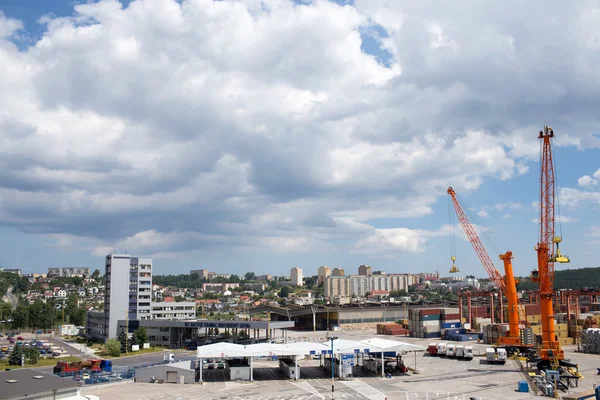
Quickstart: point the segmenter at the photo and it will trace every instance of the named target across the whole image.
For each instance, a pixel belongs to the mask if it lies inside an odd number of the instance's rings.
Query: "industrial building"
[[[162,346],[172,348],[179,348],[185,346],[186,342],[204,339],[211,336],[210,329],[213,334],[228,332],[233,336],[244,330],[246,337],[256,341],[267,338],[287,340],[287,330],[294,327],[294,321],[249,321],[235,320],[231,321],[193,320],[119,320],[117,334],[126,330],[131,333],[140,327],[146,327],[149,341],[152,346]]]
[[[8,400],[29,399],[54,399],[75,400],[80,399],[81,385],[77,381],[62,378],[52,375],[47,375],[33,369],[22,369],[3,372],[0,382],[0,398]]]
[[[137,368],[135,372],[135,381],[147,383],[156,382],[183,384],[192,384],[196,382],[196,372],[194,367],[195,361],[182,361],[173,363],[152,366],[144,368]]]

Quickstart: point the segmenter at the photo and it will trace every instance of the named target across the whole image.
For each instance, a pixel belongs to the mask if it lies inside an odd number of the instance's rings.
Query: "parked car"
[[[38,351],[40,351],[40,354],[46,354],[47,353],[46,350],[42,349]]]
[[[25,339],[21,336],[19,336],[18,335],[17,340],[21,340],[21,341]]]
[[[60,356],[61,354],[61,353],[57,351],[53,351],[55,352],[52,352],[52,356],[57,357],[55,356]]]

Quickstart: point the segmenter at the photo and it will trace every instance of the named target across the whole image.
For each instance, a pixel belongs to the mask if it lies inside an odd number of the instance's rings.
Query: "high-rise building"
[[[334,299],[347,298],[351,296],[349,281],[348,277],[342,276],[331,276],[325,279],[324,288],[324,296],[328,298],[332,301],[334,301]]]
[[[290,274],[291,276],[292,285],[295,286],[302,286],[303,284],[303,270],[298,267],[293,267]]]
[[[331,276],[331,270],[329,267],[325,266],[320,266],[318,269],[318,282],[319,284],[324,282],[327,277]]]
[[[344,269],[340,268],[334,268],[331,276],[344,276],[345,274],[345,273]]]
[[[190,271],[190,275],[194,275],[194,274],[198,275],[199,280],[200,279],[204,279],[208,280],[209,272],[209,270],[207,269],[201,269],[197,270],[192,270]]]
[[[372,267],[371,267],[368,265],[360,265],[358,269],[358,275],[363,276],[371,276],[372,274]]]
[[[151,318],[152,274],[152,259],[133,257],[127,254],[111,254],[106,256],[105,263],[105,281],[104,330],[107,338],[117,338],[118,321],[124,319],[135,320]]]

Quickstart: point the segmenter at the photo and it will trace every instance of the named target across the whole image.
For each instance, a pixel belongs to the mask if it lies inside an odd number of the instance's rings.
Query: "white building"
[[[303,286],[303,272],[301,268],[297,267],[293,267],[291,270],[291,277],[292,285],[295,286]]]
[[[196,311],[195,302],[153,302],[151,308],[151,319],[160,319],[164,320],[169,319],[196,319]]]
[[[349,297],[353,296],[360,297],[364,297],[367,293],[375,291],[408,291],[409,282],[410,280],[408,274],[392,274],[388,275],[375,275],[367,276],[363,275],[353,276],[333,276],[329,277],[325,280],[324,291],[325,296],[331,298],[336,296]]]
[[[66,267],[60,268],[48,268],[47,277],[84,277],[90,275],[90,268]]]

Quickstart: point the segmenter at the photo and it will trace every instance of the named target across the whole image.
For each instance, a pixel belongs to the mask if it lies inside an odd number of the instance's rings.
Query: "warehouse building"
[[[174,363],[152,366],[144,368],[137,368],[135,372],[135,381],[145,383],[158,382],[182,384],[192,384],[197,382],[196,373],[194,366],[195,361],[183,361]]]
[[[47,375],[32,369],[23,369],[4,372],[0,381],[0,398],[8,400],[27,399],[52,399],[75,400],[81,399],[80,395],[81,389],[79,383],[73,380],[61,378],[53,375]]]

